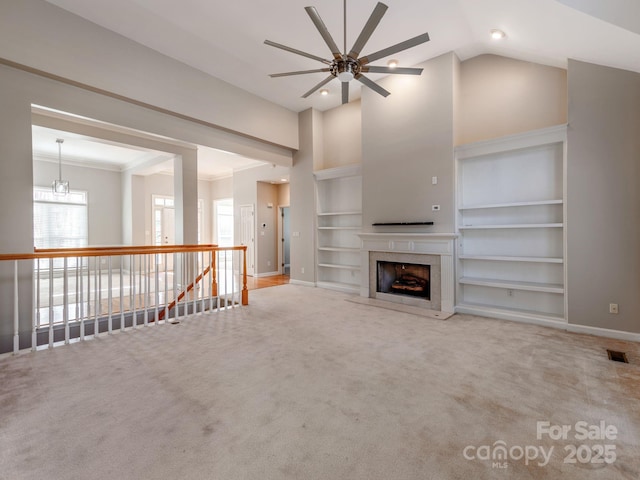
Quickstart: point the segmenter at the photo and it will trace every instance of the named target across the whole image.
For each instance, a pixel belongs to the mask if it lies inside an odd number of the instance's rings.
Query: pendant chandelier
[[[62,143],[64,143],[63,139],[57,138],[56,142],[58,145],[58,156],[59,174],[58,179],[53,181],[52,186],[53,193],[57,195],[67,195],[69,192],[69,182],[62,179],[62,174],[61,151]]]

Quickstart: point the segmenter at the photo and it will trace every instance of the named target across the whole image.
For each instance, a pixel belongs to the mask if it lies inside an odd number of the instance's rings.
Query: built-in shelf
[[[490,225],[465,225],[459,226],[459,230],[478,230],[501,229],[521,229],[544,228],[563,228],[563,223],[542,223],[538,224],[516,224]]]
[[[359,291],[360,267],[360,241],[357,235],[362,229],[362,181],[360,165],[349,165],[315,172],[317,225],[316,232],[316,286],[354,293]]]
[[[511,262],[541,263],[561,264],[564,262],[563,258],[553,257],[537,257],[515,256],[501,256],[479,255],[471,255],[461,254],[458,258],[462,260],[473,260],[488,261]]]
[[[536,292],[556,293],[560,294],[564,293],[564,287],[560,284],[553,284],[517,281],[479,278],[465,277],[459,278],[459,283],[465,285],[472,285],[495,288],[500,288],[514,290],[522,290]]]
[[[319,267],[328,268],[345,269],[343,270],[359,271],[361,266],[357,265],[353,265],[335,264],[319,263],[318,265]]]
[[[460,236],[457,246],[457,289],[456,310],[462,312],[546,324],[566,321],[566,264],[563,254],[566,249],[564,225],[566,221],[566,198],[564,175],[566,168],[566,125],[553,127],[460,146],[456,148],[457,226]]]
[[[524,202],[498,203],[493,204],[471,205],[459,207],[459,210],[463,211],[464,210],[487,209],[501,208],[522,207],[536,206],[551,205],[559,205],[563,204],[563,200],[547,200]]]

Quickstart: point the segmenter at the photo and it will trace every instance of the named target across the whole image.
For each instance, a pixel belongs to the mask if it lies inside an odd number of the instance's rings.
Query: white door
[[[240,206],[241,222],[241,245],[247,245],[247,275],[254,276],[255,250],[254,246],[255,242],[255,233],[254,210],[253,204]]]

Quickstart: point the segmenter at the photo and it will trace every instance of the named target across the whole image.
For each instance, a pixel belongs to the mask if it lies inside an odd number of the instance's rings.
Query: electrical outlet
[[[267,261],[267,266],[271,267],[269,266],[271,266],[271,261]]]
[[[438,177],[437,176],[433,176],[432,179],[432,185],[437,185],[438,181]]]
[[[301,273],[304,274],[305,272],[305,268],[303,267],[301,267]]]
[[[509,297],[513,297],[514,295],[514,291],[512,289],[508,289],[507,292],[507,296]]]
[[[619,313],[618,304],[612,303],[610,303],[609,306],[609,313],[612,314],[617,314]]]

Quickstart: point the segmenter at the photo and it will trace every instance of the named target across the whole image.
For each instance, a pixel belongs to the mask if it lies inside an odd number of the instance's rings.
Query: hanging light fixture
[[[58,146],[59,174],[58,179],[53,181],[52,186],[53,193],[59,195],[67,195],[69,192],[69,182],[62,179],[61,149],[62,143],[64,143],[63,139],[57,138],[56,142]]]

